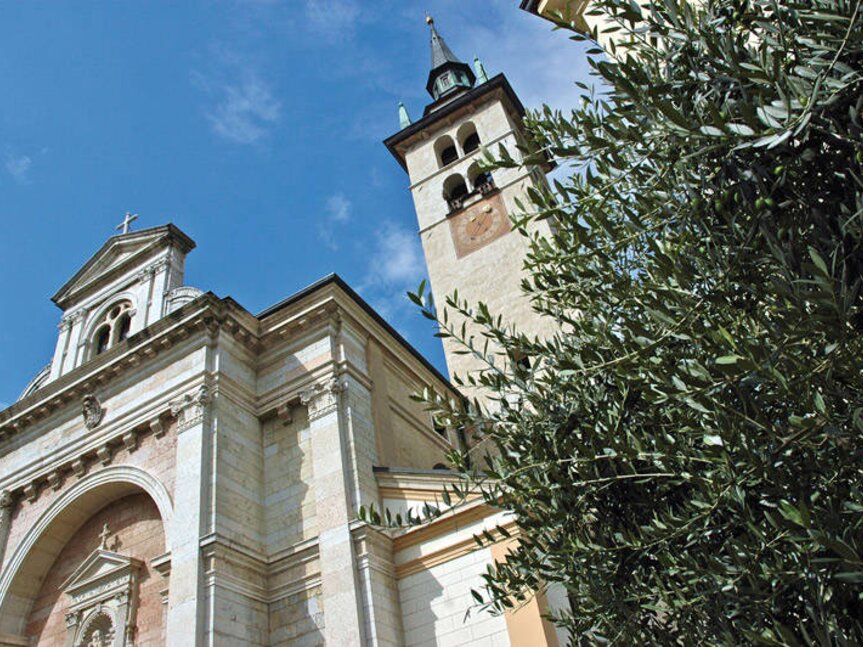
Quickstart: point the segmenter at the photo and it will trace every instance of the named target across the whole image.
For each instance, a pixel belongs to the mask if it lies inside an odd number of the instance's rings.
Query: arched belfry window
[[[443,195],[449,206],[451,212],[461,208],[464,199],[469,193],[463,177],[459,174],[453,174],[444,181],[443,190]]]
[[[439,166],[441,168],[448,165],[458,159],[459,156],[458,151],[452,138],[448,136],[444,135],[437,140],[434,146]]]
[[[120,342],[126,339],[130,332],[133,313],[132,304],[128,301],[122,301],[110,307],[95,325],[93,335],[91,339],[92,356],[99,355]]]
[[[478,149],[481,143],[480,139],[475,126],[472,122],[468,121],[460,126],[457,133],[457,138],[461,145],[461,147],[465,155]]]
[[[468,177],[472,190],[477,191],[485,195],[494,189],[495,185],[491,172],[481,168],[479,164],[475,163],[468,168]]]

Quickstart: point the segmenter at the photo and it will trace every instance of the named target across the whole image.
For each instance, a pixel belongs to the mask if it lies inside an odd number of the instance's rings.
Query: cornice
[[[87,396],[97,391],[106,384],[149,361],[168,350],[197,336],[205,339],[217,337],[222,331],[232,335],[242,343],[250,344],[255,342],[255,336],[234,318],[229,306],[210,292],[200,298],[165,317],[102,354],[39,389],[0,413],[0,453],[4,443],[9,437],[22,432],[51,415],[72,405],[77,406]]]

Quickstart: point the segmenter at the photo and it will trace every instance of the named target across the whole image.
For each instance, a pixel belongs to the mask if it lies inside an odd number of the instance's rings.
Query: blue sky
[[[52,356],[60,314],[49,298],[112,234],[126,211],[141,214],[133,229],[174,222],[199,244],[187,259],[186,284],[234,298],[254,314],[330,272],[337,271],[444,373],[443,355],[430,327],[403,296],[426,275],[407,178],[380,141],[398,129],[396,105],[401,99],[415,118],[429,100],[424,89],[430,60],[424,13],[428,9],[449,46],[466,62],[479,55],[490,75],[504,72],[527,107],[573,105],[578,93],[572,82],[586,77],[583,49],[551,30],[549,24],[519,10],[517,0],[312,0],[208,2],[1,2],[0,7],[0,239],[0,409],[9,404]]]

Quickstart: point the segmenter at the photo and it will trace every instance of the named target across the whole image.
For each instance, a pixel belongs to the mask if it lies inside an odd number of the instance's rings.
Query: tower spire
[[[433,18],[428,14],[425,21],[429,26],[431,34],[431,68],[427,85],[427,91],[437,100],[460,89],[468,89],[474,86],[476,78],[471,68],[457,57],[437,31]]]

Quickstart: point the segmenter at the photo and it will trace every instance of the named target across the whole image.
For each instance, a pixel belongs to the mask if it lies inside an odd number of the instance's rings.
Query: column
[[[349,470],[350,464],[343,429],[342,395],[346,388],[345,383],[334,378],[324,383],[318,384],[302,394],[301,400],[308,408],[312,449],[313,475],[319,530],[319,558],[325,622],[324,634],[326,645],[363,645],[360,599],[356,562],[349,525],[352,517]]]

